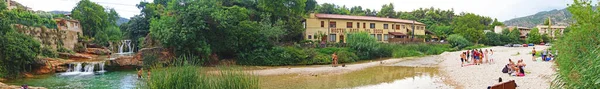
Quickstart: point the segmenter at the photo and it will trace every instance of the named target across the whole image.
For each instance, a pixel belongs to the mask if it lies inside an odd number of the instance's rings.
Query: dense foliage
[[[600,48],[600,41],[597,39],[600,39],[600,34],[592,34],[600,31],[600,9],[596,8],[593,8],[591,0],[574,0],[573,4],[569,5],[568,9],[573,15],[572,19],[576,20],[576,22],[568,28],[573,30],[565,35],[564,38],[560,38],[554,47],[559,53],[557,54],[556,63],[558,67],[557,71],[558,73],[554,87],[559,88],[573,89],[582,88],[595,88],[600,87],[600,77],[596,76],[600,74],[600,65],[600,61],[598,61],[600,58],[599,52]]]
[[[447,40],[449,41],[447,42],[453,46],[453,47],[457,47],[457,48],[461,49],[465,47],[473,45],[473,44],[466,39],[460,35],[456,34],[452,34],[454,35],[450,35]]]
[[[366,59],[373,58],[379,56],[381,56],[381,52],[378,52],[381,50],[379,46],[379,43],[377,43],[376,39],[365,32],[362,32],[358,33],[353,33],[348,35],[347,44],[349,47],[357,51],[358,55],[361,59]]]
[[[21,15],[24,13],[20,13],[15,16],[15,11],[7,11],[5,8],[7,7],[0,6],[0,77],[5,78],[13,78],[18,77],[21,73],[29,71],[36,67],[34,64],[37,64],[37,57],[40,52],[40,43],[31,37],[21,33],[16,32],[10,25],[18,22],[16,21],[22,21],[22,19],[17,19],[14,17],[21,16],[36,16],[34,15]],[[0,1],[0,4],[4,5],[4,1]],[[39,18],[38,16],[34,18]],[[40,24],[39,22],[35,24]]]
[[[299,41],[302,37],[301,35],[303,31],[301,21],[306,12],[305,7],[306,0],[285,0],[271,1],[259,0],[215,1],[198,1],[181,3],[174,0],[172,1],[163,1],[167,3],[145,3],[142,12],[147,13],[151,16],[149,29],[152,37],[158,40],[166,47],[171,47],[175,49],[176,54],[181,55],[189,54],[201,56],[199,58],[207,58],[209,54],[215,53],[222,58],[232,58],[237,57],[239,61],[250,60],[257,57],[247,57],[255,52],[265,52],[268,50],[278,49],[273,47],[276,43],[292,41]]]
[[[79,20],[81,27],[83,30],[83,36],[90,37],[94,37],[94,43],[99,44],[103,46],[108,46],[108,42],[116,42],[122,38],[122,34],[117,26],[117,20],[120,18],[118,14],[114,9],[106,9],[100,5],[96,3],[92,2],[88,0],[82,0],[77,3],[77,6],[71,11],[73,18]]]
[[[526,44],[527,43],[531,43],[538,44],[542,42],[542,38],[540,33],[539,32],[538,28],[533,28],[532,31],[531,29],[529,34],[527,34]]]

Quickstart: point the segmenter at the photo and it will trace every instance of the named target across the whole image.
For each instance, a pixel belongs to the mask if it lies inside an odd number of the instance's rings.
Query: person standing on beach
[[[532,60],[535,61],[536,61],[535,56],[536,52],[535,48],[533,48],[532,53]]]
[[[461,63],[461,67],[465,66],[464,65],[465,60],[466,62],[466,52],[464,52],[460,55],[461,59],[460,57]]]
[[[332,60],[332,65],[333,67],[337,67],[337,63],[338,59],[337,54],[335,52],[332,54],[332,58],[333,62]]]
[[[472,54],[468,52],[470,51],[468,49],[467,52],[462,52],[466,54],[467,54],[467,58],[466,56],[467,60],[470,60],[472,58],[468,58],[472,56],[468,54]]]
[[[542,55],[542,61],[546,60],[548,52],[547,50],[542,50],[541,57]]]

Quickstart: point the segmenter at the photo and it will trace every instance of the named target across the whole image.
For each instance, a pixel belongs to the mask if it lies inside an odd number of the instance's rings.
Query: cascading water
[[[98,63],[100,70],[101,71],[96,71],[102,73],[106,72],[106,70],[104,70],[105,63],[103,62],[99,62],[101,63]]]
[[[97,72],[102,73],[107,72],[104,69],[104,62],[92,62],[82,63],[76,62],[78,63],[73,63],[69,64],[67,71],[64,73],[60,73],[60,75],[68,76],[71,75],[92,75],[96,73]],[[99,71],[94,71],[96,66],[97,64],[99,68]],[[71,66],[74,65],[76,66]]]
[[[133,48],[131,42],[131,40],[122,40],[120,45],[119,46],[118,53],[116,54],[129,54],[133,53]],[[127,46],[129,52],[122,52],[124,51],[123,48],[124,47]]]

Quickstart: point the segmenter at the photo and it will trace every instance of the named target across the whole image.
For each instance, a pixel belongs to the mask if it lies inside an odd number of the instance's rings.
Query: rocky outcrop
[[[112,52],[108,49],[102,48],[86,48],[86,53],[94,54],[99,55],[106,55],[111,53]]]
[[[12,85],[8,85],[0,82],[0,89],[21,89],[22,86]],[[40,87],[36,87],[28,86],[28,89],[46,89],[48,88]]]
[[[171,49],[168,49],[159,47],[156,47],[152,48],[144,48],[138,51],[138,53],[134,56],[135,58],[140,60],[147,59],[153,59],[151,58],[144,58],[147,57],[156,57],[154,58],[158,60],[158,62],[162,63],[166,63],[170,62],[175,58],[175,54],[173,53]]]
[[[140,59],[136,59],[132,56],[121,56],[115,59],[116,60],[111,60],[112,64],[111,62],[112,65],[121,66],[142,66],[143,64],[142,65],[142,60]]]
[[[40,67],[33,71],[33,73],[38,74],[45,74],[59,72],[65,71],[68,69],[59,65],[65,65],[66,63],[73,62],[73,60],[68,60],[52,58],[41,58],[41,62],[42,60],[44,63],[44,64],[40,66]]]
[[[91,59],[94,58],[90,55],[86,55],[77,53],[73,54],[69,53],[59,53],[59,55],[61,58],[74,59]]]

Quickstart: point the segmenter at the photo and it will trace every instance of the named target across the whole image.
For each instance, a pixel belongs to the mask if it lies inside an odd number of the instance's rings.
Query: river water
[[[452,88],[448,85],[443,83],[440,74],[438,67],[429,67],[401,66],[408,63],[413,65],[415,61],[407,61],[385,66],[378,66],[342,74],[320,75],[305,75],[291,74],[285,75],[259,76],[260,87],[264,89],[323,89],[344,88],[367,89],[429,89]],[[129,89],[136,88],[140,80],[137,77],[136,70],[107,70],[107,72],[91,75],[71,75],[67,76],[58,74],[39,75],[32,78],[28,78],[15,80],[5,81],[5,83],[13,85],[20,85],[25,84],[32,86],[46,87],[50,89]]]

